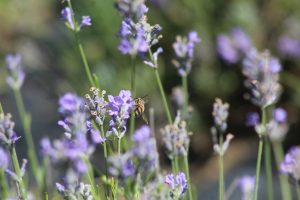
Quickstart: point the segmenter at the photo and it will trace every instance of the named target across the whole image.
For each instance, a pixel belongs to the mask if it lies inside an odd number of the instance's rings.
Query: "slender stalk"
[[[193,200],[193,198],[191,184],[189,172],[188,156],[187,155],[189,154],[185,155],[184,156],[184,167],[185,173],[187,177],[188,183],[188,190],[189,200]]]
[[[131,92],[133,97],[135,98],[136,96],[136,82],[135,84],[136,70],[135,59],[134,55],[131,59],[132,63],[131,72]],[[130,126],[130,136],[132,136],[135,128],[135,109],[133,109],[135,108],[131,109]]]
[[[118,152],[118,155],[121,155],[121,138],[118,138],[118,150],[117,148]]]
[[[297,199],[300,200],[300,188],[298,183],[296,186]]]
[[[170,124],[172,124],[172,119],[171,114],[166,98],[165,94],[161,81],[158,71],[158,69],[156,68],[154,68],[154,72],[156,77],[157,85],[158,83],[159,88],[162,98],[166,113],[169,125]]]
[[[271,153],[270,142],[267,135],[265,135],[265,170],[267,182],[267,194],[268,200],[273,200],[273,192],[272,175],[271,156]]]
[[[86,74],[88,78],[89,82],[89,83],[91,86],[95,86],[96,84],[94,82],[88,62],[86,58],[85,51],[84,53],[83,47],[81,43],[80,39],[76,30],[72,31],[74,32],[76,42],[82,59]],[[68,2],[68,6],[69,6],[72,12],[73,13],[74,13],[73,10],[71,2],[71,0],[66,1]],[[75,23],[75,19],[73,14],[72,17],[72,19]]]
[[[223,153],[220,153],[219,156],[219,200],[223,200],[224,194],[224,166]],[[223,145],[223,133],[221,133],[220,136],[219,143],[221,148]]]
[[[259,181],[260,173],[261,163],[262,155],[263,145],[263,141],[260,137],[258,151],[257,159],[256,172],[256,176],[255,183],[253,199],[256,200],[257,200],[258,191]]]
[[[3,169],[0,169],[0,186],[1,196],[0,194],[1,199],[6,199],[8,195],[8,187],[4,171]]]
[[[34,144],[32,134],[30,128],[31,121],[30,116],[26,112],[23,99],[21,93],[22,92],[18,89],[15,90],[14,91],[13,89],[17,107],[21,121],[24,130],[26,145],[27,143],[27,150],[31,171],[33,174],[37,184],[38,184],[38,187],[42,186],[41,180],[41,171],[39,166],[37,157],[36,152],[37,152]]]
[[[292,198],[292,196],[289,181],[288,183],[288,179],[286,176],[279,174],[279,178],[281,191],[282,199],[289,200],[293,199]],[[273,145],[273,149],[275,157],[276,165],[277,165],[277,169],[279,169],[280,164],[283,159],[284,155],[284,153],[283,148],[281,143],[275,143],[274,141]]]
[[[87,163],[88,169],[87,173],[86,175],[87,179],[89,182],[91,186],[91,192],[94,198],[97,199],[98,197],[97,193],[95,187],[96,189],[96,186],[94,178],[93,169],[89,159],[88,158],[84,158],[85,160],[86,165]]]
[[[187,75],[183,75],[182,78],[182,85],[184,93],[184,101],[183,112],[184,116],[186,116],[188,112],[188,101],[189,97],[188,88]]]
[[[105,168],[105,172],[106,180],[108,180],[108,169],[107,156],[108,158],[107,149],[107,143],[105,140],[103,144],[104,152]],[[108,199],[109,195],[109,190],[107,184],[105,184],[105,195]],[[104,135],[104,131],[103,126],[104,125],[100,126],[101,133]]]
[[[20,190],[20,194],[19,194],[23,200],[26,200],[27,198],[27,196],[24,181],[23,183],[23,179],[21,175],[21,171],[19,163],[15,149],[15,148],[13,145],[10,149],[10,152],[13,165],[14,169],[18,179],[16,182],[17,182],[17,188],[18,186]]]

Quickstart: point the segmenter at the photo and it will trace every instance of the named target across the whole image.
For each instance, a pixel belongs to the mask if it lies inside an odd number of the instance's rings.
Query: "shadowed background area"
[[[192,116],[189,127],[193,134],[191,141],[190,158],[193,182],[200,188],[200,193],[210,199],[217,199],[217,157],[213,154],[210,127],[214,124],[211,115],[213,101],[217,96],[230,104],[230,114],[228,124],[228,132],[232,133],[235,137],[225,157],[226,188],[229,188],[231,183],[241,175],[254,175],[258,140],[257,136],[253,129],[245,126],[245,116],[250,111],[260,111],[243,97],[246,91],[243,85],[244,78],[241,72],[241,61],[230,64],[220,57],[217,48],[217,36],[222,33],[229,34],[233,27],[241,27],[259,50],[269,49],[272,54],[280,59],[283,69],[280,80],[283,86],[283,93],[277,105],[287,109],[290,130],[284,142],[285,149],[300,142],[299,132],[300,80],[300,1],[294,0],[259,1],[239,0],[224,1],[196,0],[149,0],[145,3],[149,6],[148,20],[153,24],[161,24],[163,37],[157,46],[161,46],[165,51],[159,59],[159,69],[165,90],[171,102],[175,87],[181,84],[181,80],[172,62],[175,55],[171,46],[177,35],[186,35],[192,30],[196,31],[201,39],[201,43],[196,48],[192,71],[188,79]],[[0,99],[5,111],[13,114],[19,135],[23,134],[11,90],[6,86],[5,77],[4,57],[8,53],[20,53],[23,57],[23,62],[26,73],[26,79],[22,89],[27,110],[32,114],[32,130],[37,148],[40,139],[46,135],[53,139],[64,132],[58,127],[57,100],[63,94],[70,91],[83,95],[88,92],[88,83],[73,35],[64,25],[60,12],[63,6],[59,1],[50,1],[29,0],[25,1],[11,0],[0,0]],[[118,32],[121,18],[115,8],[113,0],[87,0],[72,2],[77,16],[90,15],[92,19],[92,26],[79,33],[92,71],[98,75],[101,87],[113,94],[117,94],[120,89],[130,89],[130,58],[121,54],[118,50]],[[146,115],[150,107],[154,107],[157,132],[155,137],[160,138],[159,130],[166,122],[164,110],[154,76],[150,68],[138,59],[137,66],[137,96],[149,96],[150,100],[146,107]],[[285,43],[289,52],[279,45],[282,37],[292,38],[292,47]],[[161,147],[160,159],[166,169],[170,165]],[[27,147],[24,142],[17,145],[19,153]],[[173,101],[172,113],[176,114],[176,105]],[[139,125],[143,123],[142,119],[138,121]],[[238,196],[235,191],[232,196]],[[274,163],[274,174],[276,168]]]

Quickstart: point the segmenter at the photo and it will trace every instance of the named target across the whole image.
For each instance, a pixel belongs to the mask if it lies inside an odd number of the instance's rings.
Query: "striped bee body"
[[[138,116],[142,116],[142,118],[148,125],[148,121],[147,118],[144,113],[145,109],[145,104],[147,101],[147,97],[149,96],[146,96],[142,98],[139,97],[135,98],[135,108],[134,113],[135,111],[135,116],[140,117]]]

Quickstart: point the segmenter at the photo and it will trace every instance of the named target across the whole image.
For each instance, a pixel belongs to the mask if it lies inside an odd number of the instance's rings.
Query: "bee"
[[[145,110],[145,104],[148,102],[149,98],[147,95],[143,97],[142,98],[138,97],[134,99],[135,111],[134,109],[135,115],[135,116],[140,117],[138,116],[142,116],[142,118],[146,123],[147,125],[148,123],[147,117],[146,117],[144,112]]]

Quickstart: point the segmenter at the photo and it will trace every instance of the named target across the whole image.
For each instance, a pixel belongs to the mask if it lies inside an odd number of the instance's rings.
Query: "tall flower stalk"
[[[21,92],[21,87],[23,83],[25,78],[25,74],[22,68],[22,59],[20,54],[12,55],[11,54],[6,56],[6,67],[8,72],[7,83],[13,90],[16,103],[18,112],[20,117],[24,132],[25,136],[25,140],[27,145],[27,151],[31,168],[31,172],[33,173],[35,180],[38,185],[39,189],[43,189],[42,174],[42,170],[39,165],[36,152],[37,152],[34,144],[32,135],[31,130],[31,119],[30,115],[26,110],[24,104],[23,98]]]
[[[226,139],[224,142],[224,136],[225,132],[227,129],[227,120],[229,113],[229,104],[227,103],[223,103],[222,100],[217,98],[213,106],[213,110],[212,114],[214,119],[214,125],[211,129],[212,138],[214,145],[214,150],[217,155],[218,153],[219,159],[219,200],[223,200],[225,198],[224,195],[224,190],[225,186],[224,181],[224,155],[227,150],[229,146],[230,141],[233,139],[233,135],[229,133],[226,137]]]
[[[263,53],[258,53],[256,49],[252,49],[248,54],[243,61],[243,74],[246,76],[245,85],[250,91],[249,97],[253,103],[261,108],[261,113],[262,117],[261,124],[256,126],[256,131],[259,137],[259,143],[257,160],[256,173],[255,189],[254,194],[254,199],[257,199],[259,179],[260,173],[262,152],[263,150],[264,142],[265,140],[265,161],[267,181],[267,187],[268,199],[272,199],[273,194],[272,177],[271,159],[270,150],[270,142],[267,133],[267,127],[266,127],[268,120],[267,111],[268,107],[276,103],[280,97],[281,91],[281,86],[278,81],[279,81],[279,73],[281,70],[281,66],[279,62],[276,58],[272,57],[268,51],[264,51]]]
[[[75,37],[76,43],[82,59],[86,75],[88,79],[90,86],[96,86],[95,80],[93,78],[87,59],[81,42],[78,34],[81,29],[87,26],[91,26],[92,25],[91,20],[89,16],[82,16],[82,19],[81,24],[78,24],[76,20],[75,19],[73,10],[71,0],[67,0],[68,7],[64,8],[61,13],[64,18],[65,18],[67,27],[73,32]]]

